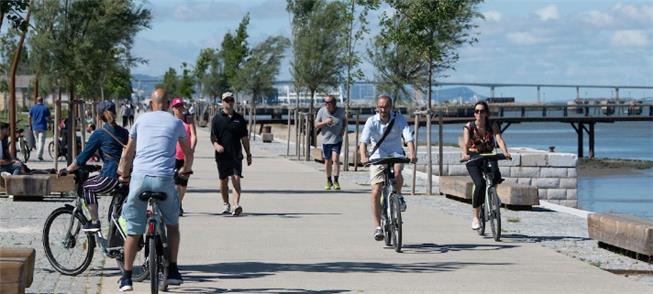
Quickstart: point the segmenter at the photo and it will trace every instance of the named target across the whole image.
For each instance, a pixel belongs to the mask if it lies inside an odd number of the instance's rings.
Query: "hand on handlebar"
[[[69,173],[68,172],[67,168],[62,168],[62,169],[58,171],[58,176],[65,176]]]

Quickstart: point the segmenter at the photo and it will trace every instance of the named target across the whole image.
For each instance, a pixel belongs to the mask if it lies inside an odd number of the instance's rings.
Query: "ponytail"
[[[106,123],[108,123],[112,125],[115,125],[116,123],[115,121],[116,115],[114,112],[110,111],[104,111],[101,116],[101,120]]]

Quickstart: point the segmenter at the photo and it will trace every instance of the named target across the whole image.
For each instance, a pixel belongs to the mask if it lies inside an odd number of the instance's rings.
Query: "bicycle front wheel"
[[[21,152],[23,156],[24,162],[28,162],[28,161],[30,157],[30,151],[25,141],[21,140],[20,143],[20,152]]]
[[[132,280],[137,282],[141,282],[149,277],[149,263],[147,254],[149,250],[143,250],[144,244],[142,236],[139,241],[138,251],[137,252],[133,263],[132,274]],[[121,253],[116,259],[117,265],[121,272],[124,272],[124,253]]]
[[[151,293],[158,293],[159,281],[159,277],[158,272],[159,270],[158,265],[156,237],[152,236],[148,238],[147,247],[148,245],[148,257],[147,255],[151,289]]]
[[[477,230],[478,234],[482,236],[485,234],[486,218],[486,216],[485,209],[486,211],[485,204],[482,204],[480,207],[479,218],[479,227]]]
[[[398,253],[401,252],[402,244],[402,226],[401,205],[399,199],[396,194],[391,197],[392,201],[391,202],[392,207],[391,208],[391,214],[392,222],[391,220],[392,232],[392,237],[394,250]]]
[[[83,225],[86,221],[81,215],[77,214],[73,216],[73,212],[72,208],[66,207],[62,207],[53,211],[46,220],[43,230],[42,240],[45,253],[48,260],[55,270],[66,275],[77,275],[83,272],[90,264],[93,256],[95,245],[95,240],[92,234],[87,234],[81,231]]]
[[[500,200],[496,192],[496,188],[489,188],[489,196],[488,194],[489,201],[488,205],[489,209],[489,215],[491,226],[493,237],[495,241],[499,241],[501,237],[501,225],[500,204]]]
[[[50,157],[54,160],[56,160],[55,149],[55,145],[54,141],[48,144],[48,153]]]

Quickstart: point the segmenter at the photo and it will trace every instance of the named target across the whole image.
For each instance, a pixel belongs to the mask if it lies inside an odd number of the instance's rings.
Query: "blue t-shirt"
[[[175,168],[175,157],[177,140],[186,138],[186,133],[181,120],[175,118],[172,114],[162,111],[155,111],[142,114],[136,121],[130,132],[130,137],[136,140],[136,152],[133,164],[133,169],[132,174],[137,175],[157,176],[164,177],[173,176]]]
[[[50,112],[47,106],[42,103],[38,103],[30,108],[29,114],[31,118],[32,124],[32,131],[47,131],[47,123],[50,116]]]

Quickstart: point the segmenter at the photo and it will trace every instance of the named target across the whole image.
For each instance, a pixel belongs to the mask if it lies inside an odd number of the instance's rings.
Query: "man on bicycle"
[[[412,162],[416,162],[416,157],[412,133],[404,116],[398,112],[393,112],[392,98],[387,95],[380,95],[377,99],[377,114],[368,118],[362,132],[359,150],[361,157],[361,162],[365,164],[371,160],[405,154],[402,145],[402,136],[408,147],[408,158]],[[374,234],[373,235],[375,240],[380,241],[384,238],[380,223],[380,198],[382,191],[382,186],[384,179],[385,166],[381,165],[370,166],[370,182],[372,186],[371,196],[373,221],[375,226]],[[403,179],[401,172],[403,168],[403,164],[394,164],[395,186],[395,191],[401,193],[401,188],[403,185]],[[402,212],[406,210],[406,203],[400,194],[399,198],[402,208]],[[368,148],[371,144],[375,145],[375,150],[370,155]],[[381,140],[389,126],[390,128],[385,136],[381,142]]]
[[[138,196],[145,191],[166,193],[167,197],[164,201],[160,201],[159,205],[167,230],[169,250],[169,263],[167,282],[171,285],[178,285],[182,283],[182,278],[177,267],[177,259],[180,241],[178,222],[180,205],[174,183],[175,159],[176,146],[179,142],[184,153],[184,165],[178,173],[182,176],[187,175],[191,169],[193,158],[182,122],[167,112],[168,103],[163,89],[157,88],[152,92],[151,99],[152,111],[141,115],[132,127],[126,149],[123,155],[126,159],[130,159],[135,153],[128,197],[123,207],[122,215],[127,221],[127,232],[128,236],[125,241],[125,270],[121,279],[119,289],[124,292],[133,290],[131,277],[135,256],[137,252],[139,239],[145,233],[147,202],[140,200]],[[120,170],[122,180],[129,178],[130,169]]]

